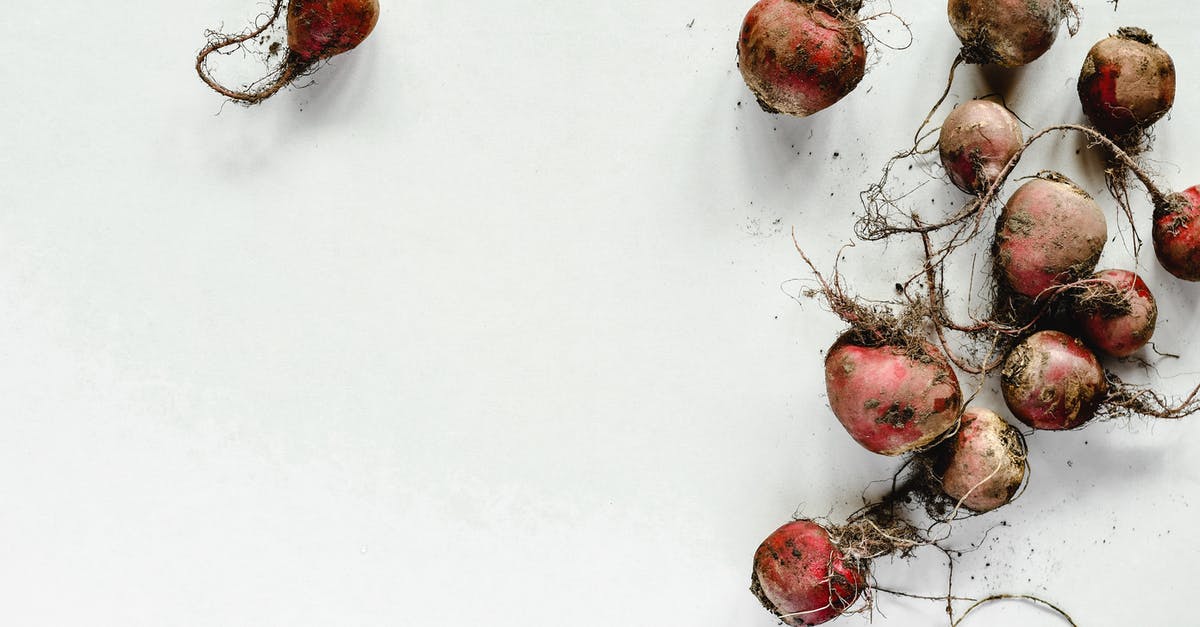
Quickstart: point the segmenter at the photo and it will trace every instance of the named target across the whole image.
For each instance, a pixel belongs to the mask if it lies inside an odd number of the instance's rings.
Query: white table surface
[[[25,626],[525,625],[766,627],[776,623],[747,591],[753,549],[793,513],[845,518],[869,482],[889,477],[899,462],[861,450],[833,419],[824,397],[821,356],[843,325],[818,303],[791,299],[810,279],[788,237],[791,229],[825,269],[851,234],[859,191],[906,140],[940,90],[957,47],[940,2],[895,2],[917,40],[908,50],[874,49],[868,76],[840,105],[805,120],[766,115],[755,104],[735,68],[735,37],[749,2],[392,2],[366,44],[323,68],[310,88],[288,90],[254,109],[225,104],[190,69],[207,27],[241,28],[265,4],[235,0],[115,2],[14,2],[0,23],[7,59],[0,67],[0,587],[0,623]],[[1197,559],[1195,495],[1200,487],[1200,418],[1174,423],[1126,420],[1030,437],[1032,480],[1019,502],[957,527],[952,544],[966,549],[954,580],[959,594],[1030,593],[1055,601],[1085,625],[1187,625]],[[1151,165],[1174,190],[1200,182],[1197,53],[1191,2],[1086,1],[1082,30],[1022,71],[961,71],[951,102],[999,90],[1031,126],[1082,120],[1073,85],[1087,48],[1119,25],[1143,25],[1173,54],[1181,77],[1174,115],[1158,125]],[[1167,276],[1147,246],[1138,265],[1160,301],[1159,343],[1184,358],[1156,361],[1162,389],[1183,393],[1200,374],[1195,315],[1200,289]],[[843,271],[861,294],[886,297],[895,274],[917,258],[913,240],[847,250]],[[879,584],[930,595],[945,590],[946,566],[934,550],[875,565]],[[1055,167],[1101,195],[1099,165],[1071,138],[1033,150],[1016,175]],[[873,625],[945,625],[940,603],[879,596]],[[1064,625],[1037,607],[1008,603],[983,610],[965,625]],[[1134,261],[1118,235],[1101,265],[1131,267]],[[965,197],[937,180],[924,191],[954,209]],[[876,21],[877,35],[903,42],[895,22]],[[1101,197],[1116,236],[1114,204]],[[1149,207],[1135,195],[1145,232]],[[869,615],[833,624],[866,625]]]

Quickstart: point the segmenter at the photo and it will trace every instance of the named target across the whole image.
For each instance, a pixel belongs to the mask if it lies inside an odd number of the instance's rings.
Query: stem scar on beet
[[[317,63],[356,47],[369,35],[378,21],[379,9],[378,0],[289,0],[286,11],[287,50],[282,61],[265,76],[239,90],[225,86],[213,77],[208,66],[208,58],[213,54],[228,54],[243,47],[246,43],[259,37],[274,26],[283,12],[285,0],[276,0],[271,13],[264,23],[238,35],[228,35],[208,30],[209,44],[198,53],[195,68],[201,80],[218,93],[233,100],[247,104],[256,104],[270,97],[299,77],[312,70]],[[280,47],[277,41],[268,48],[267,56],[274,56]]]

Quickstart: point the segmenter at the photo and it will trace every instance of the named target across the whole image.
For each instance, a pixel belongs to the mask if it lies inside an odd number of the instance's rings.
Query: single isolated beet
[[[1092,419],[1105,398],[1108,388],[1105,373],[1094,354],[1078,339],[1058,331],[1046,330],[1037,332],[1023,340],[1006,357],[1002,372],[1002,390],[1007,406],[1018,420],[1036,429],[1063,430],[1077,428]]]
[[[853,90],[864,76],[866,55],[864,40],[856,15],[862,4],[861,0],[759,0],[745,16],[738,43],[738,66],[746,83],[765,111],[804,117],[831,106]]]
[[[959,431],[938,448],[941,458],[938,471],[944,493],[968,509],[978,512],[991,511],[1011,501],[1024,481],[1027,467],[1026,445],[1019,432],[993,411],[978,407],[964,410]]]
[[[1124,357],[1129,356],[1148,343],[1155,329],[1157,314],[1156,302],[1145,282],[1135,273],[1127,270],[1109,269],[1094,273],[1091,278],[1083,281],[1073,297],[1072,313],[1082,336],[1096,350],[1114,357]]]
[[[378,21],[379,11],[378,0],[290,0],[287,4],[287,50],[280,65],[276,66],[269,75],[254,82],[244,90],[231,89],[222,85],[211,76],[207,66],[207,57],[226,48],[242,46],[245,42],[260,36],[279,19],[285,0],[276,0],[273,13],[263,25],[241,35],[231,36],[210,32],[210,43],[197,56],[196,69],[201,79],[214,90],[231,99],[248,104],[261,102],[313,68],[316,63],[355,48],[370,34]]]
[[[948,14],[951,26],[963,45],[960,54],[963,61],[973,64],[994,64],[1006,67],[1014,67],[1024,65],[1042,56],[1054,43],[1064,19],[1074,11],[1070,2],[1063,0],[948,0]]]
[[[1000,104],[986,100],[971,100],[956,107],[946,118],[941,128],[938,144],[941,161],[953,184],[961,190],[971,194],[981,194],[998,178],[1004,168],[1021,147],[1024,141],[1019,122],[1014,114]]]
[[[999,277],[1008,288],[1021,295],[1035,299],[1048,289],[1073,282],[1090,274],[1097,264],[1107,238],[1107,227],[1104,213],[1089,195],[1064,176],[1054,173],[1044,173],[1017,188],[1003,209],[997,223],[994,250],[995,261]]]
[[[860,332],[851,330],[840,337],[828,351],[825,362],[825,373],[828,399],[834,414],[854,439],[867,449],[883,455],[898,455],[927,445],[949,430],[957,419],[963,401],[958,381],[948,361],[938,349],[928,342],[911,342],[905,345],[862,342]]]
[[[1151,35],[1141,28],[1125,27],[1119,29],[1117,34],[1102,40],[1093,46],[1085,59],[1078,81],[1078,92],[1084,112],[1098,130],[1119,144],[1136,143],[1143,131],[1167,113],[1173,105],[1176,88],[1175,68],[1170,56],[1155,44]]]
[[[1193,186],[1180,193],[1171,195],[1167,202],[1155,209],[1152,235],[1156,255],[1161,265],[1175,277],[1190,281],[1200,281],[1200,186]]]
[[[755,553],[751,589],[766,609],[772,612],[786,624],[795,626],[818,625],[838,617],[856,601],[866,584],[866,573],[854,559],[848,557],[834,544],[828,531],[821,525],[810,520],[796,520],[782,526],[765,539]]]

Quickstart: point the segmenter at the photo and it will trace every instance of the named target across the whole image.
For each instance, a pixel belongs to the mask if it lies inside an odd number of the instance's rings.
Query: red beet
[[[1062,430],[1078,427],[1093,418],[1107,391],[1105,374],[1096,357],[1080,340],[1058,331],[1048,330],[1038,332],[1028,337],[1012,350],[1006,358],[1002,372],[1002,393],[1011,412],[1022,422],[1037,429]]]
[[[356,47],[371,33],[377,22],[379,14],[378,0],[290,0],[287,13],[288,47],[298,62],[309,63],[343,53]]]
[[[379,14],[378,0],[291,0],[287,6],[287,49],[283,62],[274,68],[271,74],[253,82],[245,90],[231,89],[221,84],[210,75],[207,65],[208,56],[227,47],[237,46],[258,37],[274,24],[281,14],[284,0],[276,0],[273,15],[260,26],[246,33],[234,36],[210,35],[211,42],[197,56],[196,69],[201,79],[214,90],[231,99],[248,104],[255,104],[266,99],[312,68],[318,62],[354,48],[368,36],[377,22]]]
[[[827,394],[833,412],[854,439],[867,449],[885,455],[898,455],[929,444],[953,426],[962,403],[962,396],[956,376],[948,361],[937,348],[926,342],[911,346],[882,345],[870,346],[857,341],[857,333],[852,331],[840,337],[827,353],[825,364]]]
[[[995,260],[1001,279],[1014,292],[1032,298],[1053,287],[1073,282],[1091,273],[1096,266],[1107,238],[1106,220],[1100,208],[1088,194],[1062,175],[1045,174],[1024,184],[1010,198],[998,219],[995,241]]]
[[[1078,91],[1083,109],[1096,128],[1111,138],[1119,138],[1145,129],[1166,114],[1172,107],[1176,89],[1175,67],[1170,56],[1155,44],[1150,34],[1139,28],[1120,28],[1118,33],[1095,44],[1087,55],[1078,80]]]
[[[782,526],[764,540],[755,553],[751,589],[766,608],[787,624],[796,626],[821,624],[840,616],[857,598],[865,586],[865,571],[833,544],[827,529],[810,520],[797,520]]]
[[[1114,357],[1124,357],[1133,353],[1149,342],[1155,327],[1157,316],[1156,303],[1146,284],[1137,274],[1127,270],[1111,269],[1097,272],[1075,296],[1073,311],[1083,337],[1095,349]]]
[[[862,1],[848,0],[759,0],[745,16],[738,44],[738,65],[746,83],[764,109],[770,112],[806,116],[831,106],[855,88],[865,73],[865,45],[859,26],[853,19]]]
[[[1154,216],[1153,239],[1156,255],[1161,265],[1173,275],[1181,279],[1192,281],[1200,281],[1200,186],[1194,186],[1182,192],[1171,196],[1167,205],[1156,207]]]

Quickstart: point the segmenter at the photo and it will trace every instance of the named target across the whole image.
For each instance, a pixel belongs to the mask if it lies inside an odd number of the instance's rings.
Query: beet
[[[755,553],[751,589],[765,607],[786,624],[796,626],[821,624],[838,617],[855,602],[866,583],[866,572],[832,543],[829,531],[812,520],[796,520],[782,526],[765,539]]]
[[[287,48],[283,62],[275,67],[269,75],[253,82],[244,90],[231,89],[222,85],[211,76],[206,65],[208,56],[222,49],[240,45],[259,36],[274,24],[281,14],[283,0],[276,0],[273,15],[260,26],[242,35],[210,35],[211,42],[197,56],[196,69],[201,79],[217,92],[231,99],[248,104],[256,104],[270,97],[297,78],[308,72],[319,62],[355,48],[372,32],[378,20],[379,12],[378,0],[290,0],[286,6]]]
[[[1157,318],[1157,308],[1155,300],[1145,282],[1136,274],[1128,270],[1110,269],[1094,273],[1074,295],[1072,312],[1084,339],[1096,350],[1114,357],[1127,357],[1149,342],[1154,331]]]
[[[1007,202],[997,223],[994,252],[999,277],[1008,288],[1025,297],[1036,298],[1048,289],[1075,281],[1091,273],[1097,264],[1107,238],[1106,220],[1100,208],[1088,194],[1062,175],[1047,173],[1022,185]]]
[[[968,509],[978,512],[991,511],[1009,502],[1023,483],[1026,473],[1026,448],[1019,432],[994,412],[983,408],[973,407],[964,411],[959,429],[956,435],[938,448],[943,457],[939,471],[941,485],[945,494]]]
[[[1033,334],[1016,346],[1006,357],[1002,372],[1002,390],[1007,406],[1018,420],[1036,429],[1063,430],[1077,428],[1093,418],[1107,391],[1107,382],[1104,371],[1094,354],[1078,339],[1059,331],[1045,330]]]
[[[898,345],[883,344],[871,345],[859,341],[857,332],[852,331],[842,335],[828,351],[825,362],[826,387],[830,405],[835,415],[853,438],[868,450],[885,455],[897,455],[928,445],[954,425],[963,401],[957,378],[947,359],[937,348],[927,342]]]
[[[1007,67],[1022,66],[1038,58],[1049,49],[1057,37],[1062,22],[1067,16],[1067,4],[1060,0],[948,0],[948,14],[952,28],[962,43],[961,55],[964,61],[975,64],[994,64]]]
[[[804,117],[831,106],[853,90],[864,76],[866,55],[864,40],[858,23],[853,19],[862,2],[853,0],[760,0],[746,13],[737,47],[739,68],[746,83],[765,111]]]
[[[1153,241],[1156,255],[1161,265],[1175,277],[1190,281],[1200,281],[1200,186],[1194,186],[1171,196],[1167,202],[1156,207],[1154,216],[1153,233]]]
[[[986,100],[971,100],[956,107],[946,118],[942,126],[938,143],[940,159],[954,185],[964,192],[978,194],[985,191],[1000,175],[1003,169],[1022,146],[1023,138],[1019,122],[1011,112],[997,103]]]
[[[1170,56],[1155,44],[1151,35],[1140,28],[1125,27],[1118,30],[1117,34],[1100,41],[1093,46],[1085,59],[1078,81],[1078,92],[1084,112],[1098,130],[1111,138],[1117,139],[1141,132],[1166,114],[1173,105],[1176,88],[1175,68]]]

